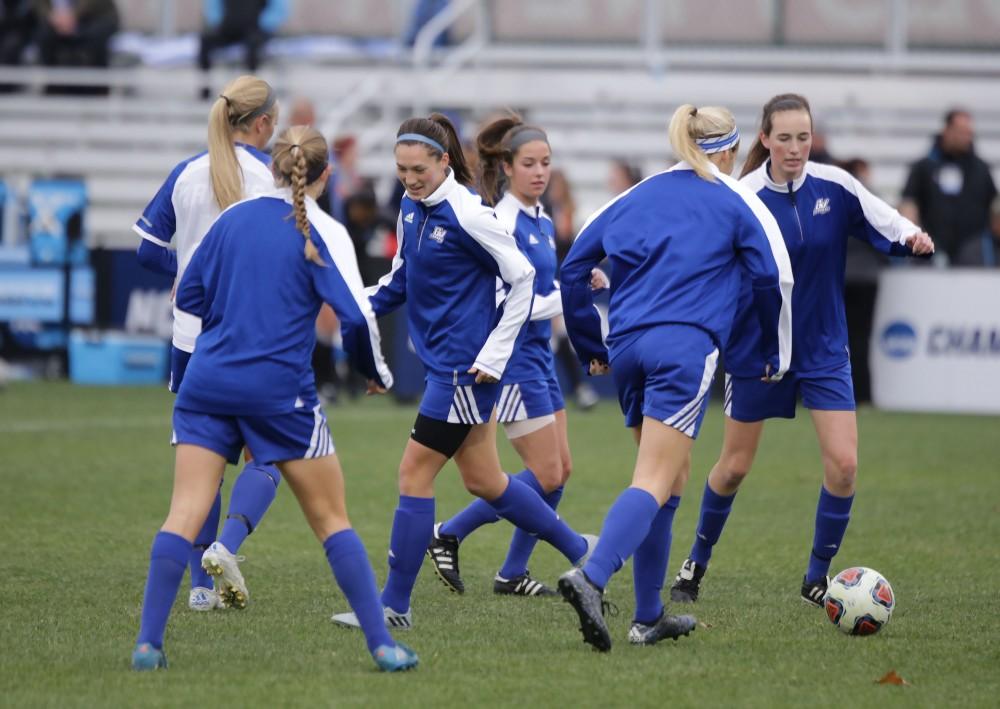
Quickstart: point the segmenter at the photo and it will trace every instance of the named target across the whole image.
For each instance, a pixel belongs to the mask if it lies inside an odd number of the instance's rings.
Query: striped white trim
[[[707,400],[710,386],[716,369],[719,353],[717,348],[706,356],[702,378],[697,395],[680,410],[672,416],[662,422],[693,438],[696,423]]]
[[[170,248],[170,243],[162,240],[148,233],[136,224],[133,224],[132,229],[135,232],[144,239],[165,248]]]
[[[497,406],[498,416],[498,421],[502,423],[509,423],[526,420],[528,417],[526,409],[523,402],[522,395],[519,384],[511,384],[503,386]]]
[[[727,417],[731,417],[732,407],[733,386],[732,383],[732,375],[728,373],[725,373],[725,384],[724,407],[724,412]]]
[[[314,419],[314,424],[309,446],[303,458],[313,458],[318,457],[317,452],[323,443],[322,432],[325,428],[325,417],[322,411],[321,405],[317,404],[313,409]]]
[[[472,385],[456,387],[456,393],[455,395],[457,400],[464,400],[470,419],[466,423],[479,424],[483,423],[482,417],[480,416]]]

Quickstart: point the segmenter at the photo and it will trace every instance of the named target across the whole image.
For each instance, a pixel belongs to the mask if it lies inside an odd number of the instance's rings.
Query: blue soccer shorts
[[[697,327],[682,325],[663,325],[645,330],[612,355],[611,372],[618,389],[619,399],[627,427],[638,427],[645,416],[661,421],[692,438],[696,438],[707,407],[710,387],[718,360],[718,350],[709,334]]]
[[[457,423],[471,425],[486,423],[490,420],[500,389],[499,383],[491,383],[456,385],[427,378],[423,397],[418,412],[429,418],[450,423]]]
[[[497,404],[498,423],[511,423],[549,416],[566,408],[560,386],[554,375],[546,379],[537,379],[508,384],[501,382],[502,387]]]
[[[335,449],[323,409],[319,404],[312,408],[301,408],[289,413],[266,416],[233,416],[203,413],[174,407],[172,444],[192,444],[211,450],[224,457],[231,464],[236,464],[244,445],[252,452],[255,462],[266,464],[282,461],[324,457],[333,454]]]
[[[737,421],[750,423],[772,418],[794,418],[799,396],[806,408],[816,410],[841,411],[856,411],[850,361],[828,368],[806,372],[788,371],[780,382],[770,383],[755,377],[738,377],[726,375],[724,414]]]

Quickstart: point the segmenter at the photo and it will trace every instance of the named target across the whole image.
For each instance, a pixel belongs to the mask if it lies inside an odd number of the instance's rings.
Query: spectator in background
[[[960,250],[955,261],[955,266],[984,267],[1000,268],[1000,197],[995,197],[991,203],[989,217],[989,224],[980,237],[968,240]]]
[[[33,0],[1,0],[0,5],[0,65],[19,65],[24,50],[28,45],[35,32],[36,22],[36,14]]]
[[[616,158],[610,163],[607,185],[612,196],[616,196],[637,184],[642,180],[642,174],[638,167],[630,163],[623,158]]]
[[[934,234],[938,253],[946,257],[945,263],[955,261],[968,242],[977,239],[987,228],[991,203],[998,194],[988,164],[976,155],[973,144],[974,130],[972,115],[964,109],[952,109],[947,112],[942,132],[935,137],[929,154],[912,165],[903,193],[900,212],[928,232]]]
[[[345,223],[346,217],[345,207],[347,200],[361,189],[364,185],[364,181],[358,172],[358,152],[357,139],[352,135],[343,135],[337,137],[332,141],[331,162],[333,169],[327,185],[328,207],[327,211],[339,222]]]
[[[316,119],[316,113],[314,105],[311,100],[303,96],[297,96],[290,104],[288,126],[302,125],[310,127],[315,127]]]
[[[201,36],[199,55],[199,65],[205,73],[211,68],[211,55],[215,50],[236,44],[243,44],[246,48],[246,65],[251,73],[255,73],[259,65],[261,53],[265,44],[288,18],[290,7],[289,0],[205,0],[203,4],[205,27]],[[209,98],[210,90],[207,86],[202,91],[203,98]]]
[[[38,48],[42,65],[54,67],[107,67],[110,62],[110,40],[119,27],[119,19],[117,9],[113,0],[37,0],[35,4],[38,24]],[[45,90],[49,93],[106,94],[109,89],[105,86],[50,86]]]
[[[570,183],[562,170],[552,169],[548,189],[541,200],[553,223],[555,234],[557,263],[561,264],[573,243],[576,235],[575,220],[575,204]],[[599,397],[591,385],[584,380],[576,355],[569,341],[562,317],[552,319],[552,332],[553,348],[565,374],[569,379],[577,406],[584,410],[592,409],[598,402]]]
[[[828,150],[825,127],[820,124],[814,127],[812,145],[809,159],[813,162],[828,164],[837,164],[838,162],[831,154]]]

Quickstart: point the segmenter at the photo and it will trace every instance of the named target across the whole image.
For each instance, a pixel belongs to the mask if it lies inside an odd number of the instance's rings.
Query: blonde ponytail
[[[223,210],[243,198],[243,184],[242,171],[238,161],[233,143],[233,135],[236,130],[248,130],[253,120],[264,114],[274,116],[276,105],[274,93],[267,83],[257,77],[246,75],[238,78],[228,85],[213,104],[209,115],[208,136],[209,168],[213,192],[217,205]]]
[[[711,163],[706,154],[698,145],[696,141],[706,138],[725,136],[735,128],[735,118],[727,108],[713,106],[698,108],[690,104],[686,104],[679,107],[674,113],[669,125],[669,139],[676,157],[689,163],[698,176],[710,182],[716,181],[710,168]]]
[[[320,266],[327,266],[311,238],[311,229],[306,210],[305,198],[307,187],[318,179],[326,169],[328,159],[327,145],[321,134],[314,129],[304,126],[292,126],[285,130],[276,140],[272,157],[274,170],[280,182],[291,186],[293,209],[296,227],[305,239],[304,254],[306,259]]]

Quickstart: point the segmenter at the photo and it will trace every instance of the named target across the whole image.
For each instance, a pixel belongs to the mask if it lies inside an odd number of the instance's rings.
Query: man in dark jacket
[[[899,208],[902,213],[934,236],[938,252],[945,254],[953,262],[967,241],[978,238],[988,226],[990,204],[997,195],[997,190],[992,178],[989,165],[975,154],[973,143],[974,132],[972,116],[966,110],[954,109],[946,113],[944,129],[935,139],[930,154],[913,164],[903,192],[903,202]]]

